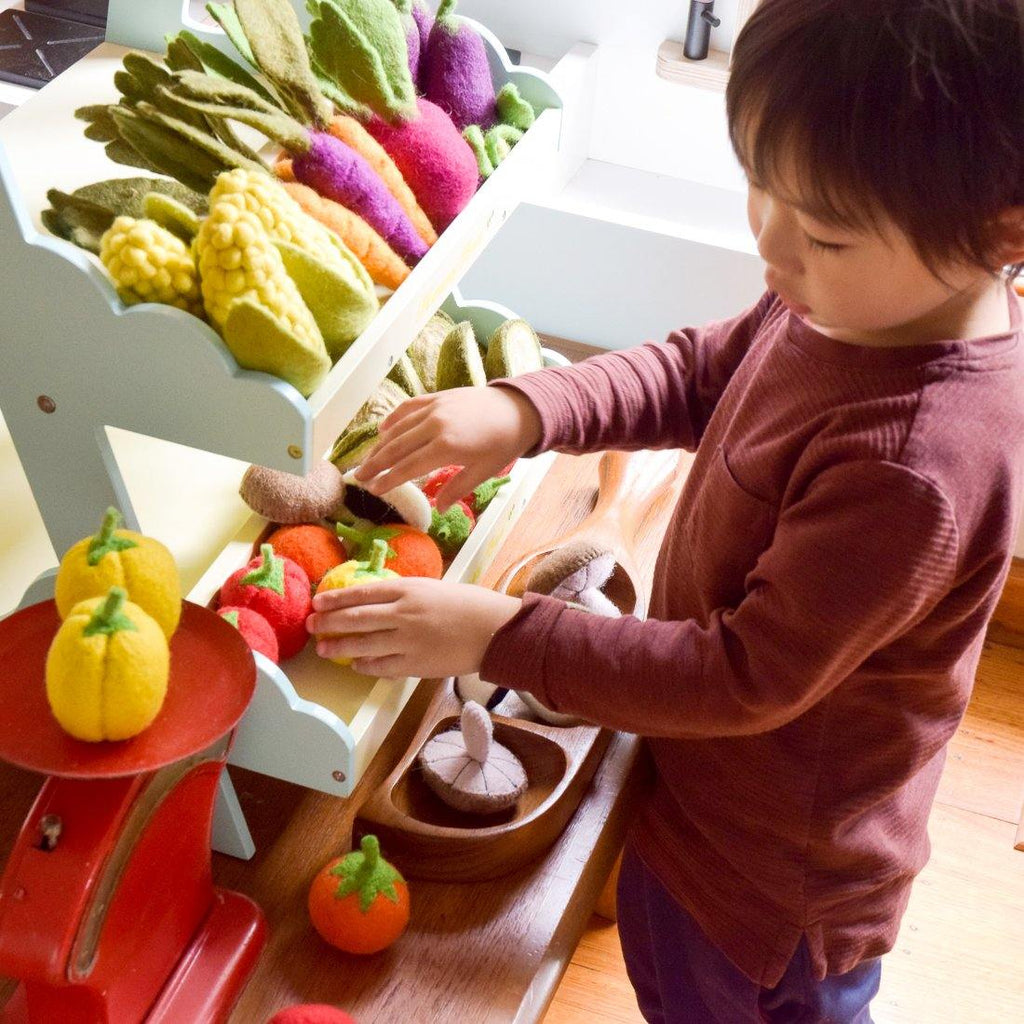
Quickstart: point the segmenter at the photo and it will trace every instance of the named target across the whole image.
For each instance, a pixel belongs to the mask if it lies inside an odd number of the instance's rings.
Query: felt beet
[[[314,588],[327,572],[347,559],[347,554],[344,546],[332,530],[320,524],[306,523],[279,527],[267,539],[277,554],[291,559],[305,571],[311,584]]]
[[[218,614],[236,628],[251,649],[264,655],[276,664],[279,659],[279,645],[273,629],[264,617],[252,609],[240,606],[223,605],[218,610]]]
[[[221,588],[219,605],[248,607],[262,615],[270,625],[278,639],[279,653],[282,660],[298,654],[308,638],[305,622],[311,610],[311,588],[308,576],[295,562],[275,555],[272,545],[263,544],[260,555],[250,561],[246,567],[233,573]]]
[[[484,132],[497,121],[496,97],[485,46],[480,36],[466,23],[455,17],[456,0],[441,0],[429,37],[425,67],[424,95],[447,112],[460,131],[470,125],[478,125]]]

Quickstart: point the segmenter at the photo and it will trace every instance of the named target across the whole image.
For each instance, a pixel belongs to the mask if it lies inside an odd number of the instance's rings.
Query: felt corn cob
[[[214,203],[195,240],[205,308],[212,322],[221,330],[226,344],[242,367],[277,374],[297,388],[304,395],[310,395],[330,370],[330,358],[316,322],[287,270],[282,256],[258,215],[229,200]]]
[[[203,318],[204,313],[195,258],[189,248],[176,236],[152,220],[119,216],[101,238],[100,257],[125,303],[156,302],[173,306]]]
[[[237,169],[220,175],[210,195],[211,206],[232,204],[259,217],[268,236],[276,242],[285,264],[322,333],[329,354],[334,361],[340,357],[369,324],[379,308],[372,280],[362,265],[334,234],[304,212],[278,183],[262,172]]]

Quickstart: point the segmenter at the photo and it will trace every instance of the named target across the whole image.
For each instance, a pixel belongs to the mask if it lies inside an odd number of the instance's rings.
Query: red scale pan
[[[59,621],[53,601],[29,607],[0,622],[0,759],[49,776],[27,818],[0,880],[0,974],[21,982],[0,1015],[0,1024],[207,1024],[224,1021],[251,972],[266,937],[262,911],[245,896],[213,887],[210,852],[213,808],[232,733],[253,696],[256,665],[241,635],[212,611],[186,602],[179,627],[171,640],[171,670],[166,700],[155,722],[137,738],[117,743],[83,743],[65,734],[51,714],[45,696],[45,659]]]

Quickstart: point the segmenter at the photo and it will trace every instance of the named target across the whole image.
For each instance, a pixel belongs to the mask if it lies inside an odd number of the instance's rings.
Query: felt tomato
[[[224,605],[218,609],[218,614],[232,625],[239,631],[251,650],[261,653],[276,664],[279,659],[279,648],[277,638],[272,628],[264,617],[250,608]]]
[[[315,877],[308,894],[308,909],[314,927],[326,942],[345,952],[367,954],[381,951],[397,940],[408,924],[410,911],[408,886],[400,873],[380,855],[379,842],[375,836],[367,835],[362,838],[360,849],[330,862]]]
[[[344,546],[332,530],[322,525],[309,523],[283,526],[275,530],[267,539],[279,556],[290,558],[305,571],[313,588],[318,584],[327,571],[345,561],[348,556]]]
[[[297,654],[305,644],[308,637],[305,622],[311,610],[311,593],[309,579],[303,569],[290,559],[277,556],[269,543],[260,547],[261,554],[249,562],[247,566],[231,575],[221,588],[219,606],[240,606],[250,608],[264,617],[273,630],[278,640],[279,655],[282,660]]]
[[[374,540],[381,539],[387,544],[386,568],[401,576],[410,577],[424,577],[440,579],[444,571],[441,553],[436,543],[429,535],[406,524],[387,524],[362,530],[339,523],[336,527],[338,535],[348,546],[352,557],[359,560],[368,560],[372,554]]]
[[[350,560],[329,571],[321,581],[317,589],[317,594],[330,590],[343,589],[350,587],[388,579],[398,578],[398,574],[386,568],[385,564],[388,554],[388,543],[378,538],[372,542],[372,553],[369,561]],[[331,660],[340,665],[346,666],[351,665],[352,660],[348,658],[336,658]],[[318,635],[317,640],[326,638]]]
[[[48,651],[45,673],[47,700],[59,725],[76,739],[91,742],[126,740],[140,733],[154,721],[162,706],[168,686],[170,656],[167,640],[159,624],[139,606],[128,601],[125,589],[113,586],[105,597],[87,599],[76,605],[62,623]]]
[[[55,584],[55,600],[60,618],[66,618],[79,601],[105,596],[113,586],[124,588],[131,602],[142,608],[158,622],[166,638],[171,638],[181,616],[182,596],[178,571],[171,552],[160,542],[133,531],[118,528],[123,518],[117,509],[108,508],[99,532],[78,542],[69,549],[61,561]]]

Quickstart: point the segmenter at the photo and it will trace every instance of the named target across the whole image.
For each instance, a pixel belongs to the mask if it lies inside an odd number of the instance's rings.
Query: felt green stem
[[[456,31],[458,27],[454,17],[457,4],[457,0],[441,0],[437,8],[435,16],[435,25],[440,21],[449,31]]]
[[[477,512],[482,512],[495,498],[499,490],[512,480],[510,475],[498,478],[491,478],[478,486],[473,490],[474,504]]]
[[[221,613],[221,618],[230,623],[235,629],[239,629],[239,613],[236,611]]]
[[[271,590],[280,595],[284,595],[285,589],[285,576],[283,559],[276,556],[271,544],[262,544],[261,549],[261,561],[259,566],[242,577],[240,581],[242,585],[248,585]]]
[[[130,538],[116,536],[116,531],[122,523],[122,517],[119,511],[113,507],[109,507],[106,512],[99,532],[91,539],[88,550],[87,562],[91,566],[96,566],[105,555],[130,549],[138,546],[137,542]]]
[[[379,540],[385,544],[385,560],[396,557],[397,553],[387,542],[400,532],[386,526],[376,527],[366,530],[361,530],[340,522],[335,527],[337,536],[352,546],[352,557],[360,561],[366,561],[371,563],[375,551],[374,544]]]
[[[473,151],[477,161],[480,177],[485,180],[494,172],[495,168],[488,155],[485,137],[479,125],[469,125],[463,131],[462,135]]]
[[[520,95],[518,88],[515,83],[509,82],[497,93],[496,102],[498,117],[500,122],[525,132],[533,125],[536,119],[536,114],[532,105]]]
[[[354,851],[345,856],[330,872],[341,880],[335,892],[335,899],[342,899],[352,893],[358,893],[360,909],[364,913],[368,912],[376,898],[382,895],[394,902],[398,903],[398,894],[395,888],[395,882],[404,882],[402,875],[380,855],[379,842],[375,836],[367,835],[361,840],[360,851]]]
[[[226,4],[211,3],[206,4],[206,11],[216,20],[238,52],[254,70],[259,71],[259,67],[248,40],[233,6]]]
[[[356,571],[356,577],[375,576],[382,575],[385,569],[385,563],[388,556],[389,546],[385,540],[379,538],[372,540],[372,552],[365,568]]]
[[[485,136],[487,153],[493,165],[497,167],[510,153],[513,147],[522,137],[523,133],[510,125],[500,124],[489,129]]]
[[[127,631],[138,631],[138,628],[127,615],[123,613],[123,608],[128,596],[126,590],[120,587],[112,587],[101,605],[95,610],[83,631],[83,637],[89,637],[99,634],[110,636],[118,632]]]

